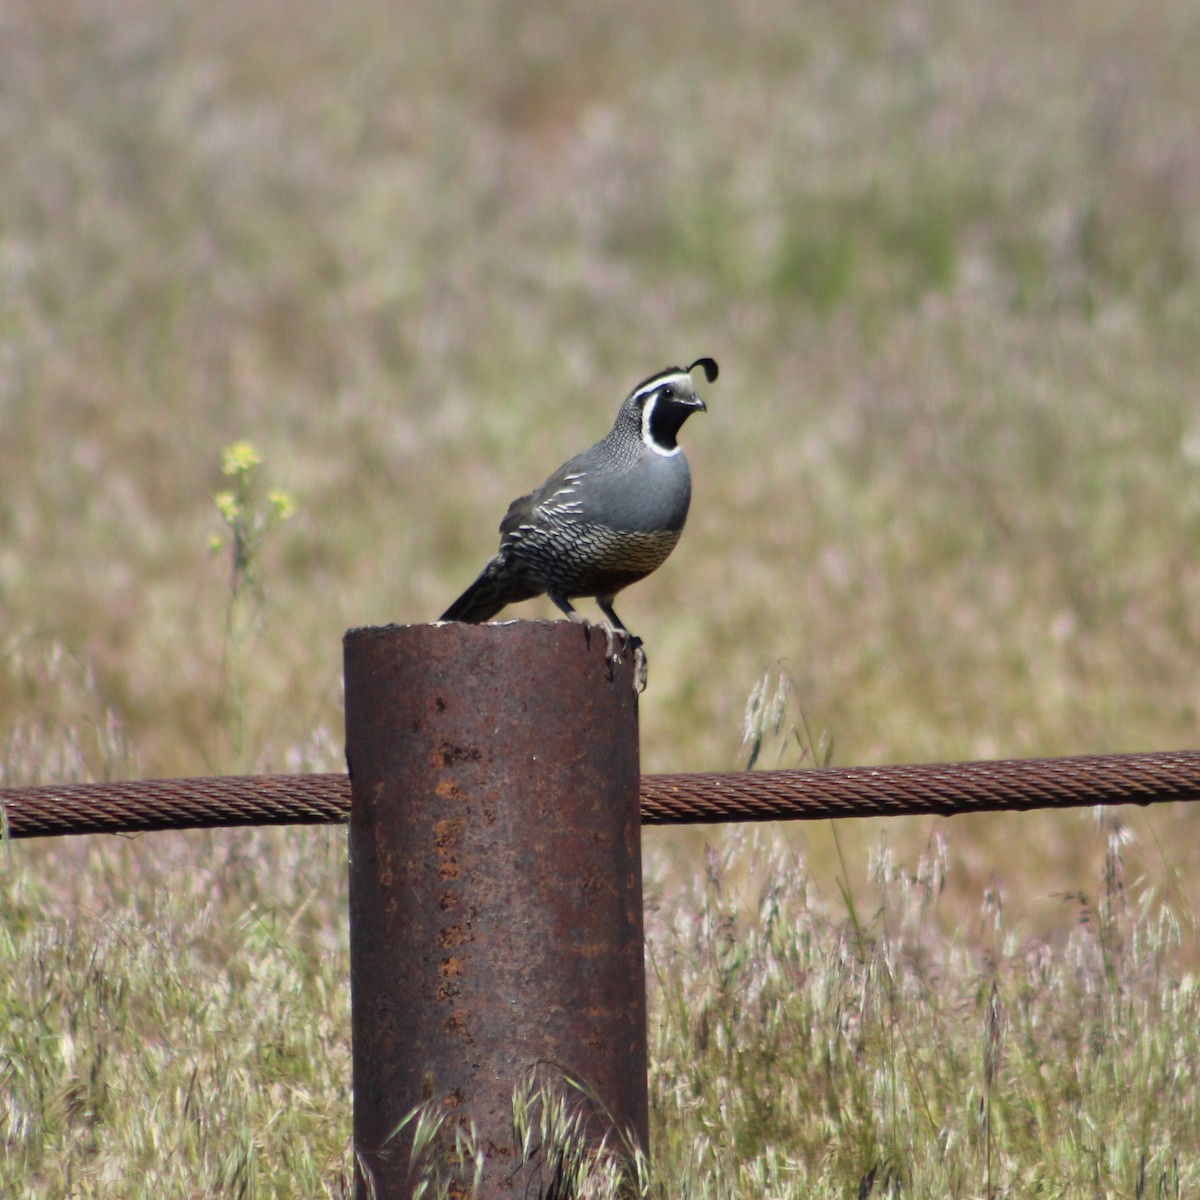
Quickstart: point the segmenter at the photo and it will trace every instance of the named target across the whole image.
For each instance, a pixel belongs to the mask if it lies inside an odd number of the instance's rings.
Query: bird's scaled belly
[[[519,556],[549,591],[571,596],[610,595],[648,575],[664,562],[678,542],[681,531],[622,531],[594,525],[574,524],[569,531],[561,530],[547,536],[526,538],[521,544]]]

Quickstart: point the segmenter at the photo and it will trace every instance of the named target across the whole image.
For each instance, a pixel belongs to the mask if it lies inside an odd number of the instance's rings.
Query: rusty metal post
[[[637,707],[630,661],[609,672],[603,635],[575,623],[523,621],[481,626],[454,624],[355,629],[345,635],[346,731],[352,795],[349,842],[354,1124],[358,1199],[409,1200],[411,1127],[392,1137],[402,1119],[426,1099],[450,1117],[449,1129],[473,1123],[486,1154],[480,1197],[540,1194],[513,1143],[512,1094],[524,1072],[546,1062],[589,1085],[601,1102],[590,1127],[601,1134],[613,1119],[645,1148],[648,1104],[640,842]],[[472,1173],[461,1169],[452,1195],[467,1195]]]

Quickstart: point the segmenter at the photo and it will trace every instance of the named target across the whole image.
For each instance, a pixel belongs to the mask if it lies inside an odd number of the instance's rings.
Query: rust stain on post
[[[603,635],[568,622],[516,622],[481,626],[453,624],[351,630],[345,637],[347,751],[351,775],[350,900],[355,1147],[361,1167],[357,1195],[369,1195],[362,1172],[370,1172],[378,1200],[409,1199],[409,1137],[389,1135],[415,1106],[431,1098],[458,1123],[474,1122],[481,1145],[490,1147],[480,1197],[525,1195],[531,1176],[517,1164],[512,1132],[512,1093],[522,1074],[541,1062],[555,1062],[594,1088],[609,1113],[645,1147],[647,1138],[646,1023],[642,917],[637,709],[630,662],[609,673]]]

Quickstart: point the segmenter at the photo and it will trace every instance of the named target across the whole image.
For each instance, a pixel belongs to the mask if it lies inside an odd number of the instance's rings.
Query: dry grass
[[[681,888],[656,850],[648,856],[647,931],[651,986],[651,1171],[638,1177],[645,1198],[941,1196],[1182,1197],[1200,1186],[1200,987],[1179,961],[1184,934],[1176,912],[1126,883],[1121,826],[1110,822],[1094,839],[1105,849],[1105,875],[1062,903],[1067,919],[1054,940],[1012,929],[996,894],[986,895],[974,926],[963,932],[941,904],[954,842],[939,842],[910,870],[885,847],[846,883],[850,913],[821,899],[802,860],[768,827],[734,828],[710,844],[692,880]],[[349,1015],[344,843],[338,831],[295,829],[8,845],[0,869],[5,921],[0,938],[0,1193],[31,1197],[346,1197],[350,1179]],[[616,1198],[621,1176],[603,1160],[586,1195]],[[535,1112],[533,1140],[548,1159],[547,1138]],[[762,884],[746,885],[747,863]],[[570,1114],[556,1121],[569,1138]]]
[[[712,353],[723,365],[706,417],[685,431],[697,489],[689,530],[673,560],[621,606],[652,656],[642,729],[647,771],[735,766],[744,699],[766,670],[784,664],[813,738],[829,730],[837,764],[1173,748],[1195,742],[1200,429],[1191,394],[1200,370],[1200,25],[1182,0],[1139,11],[1108,1],[1031,6],[584,5],[466,0],[465,5],[148,4],[141,0],[47,6],[16,0],[0,19],[0,781],[338,765],[341,632],[351,624],[429,620],[482,565],[506,501],[605,430],[626,387],[665,363]],[[117,1007],[140,1030],[228,1022],[268,1045],[271,1007],[242,998],[234,966],[265,971],[277,997],[340,979],[336,955],[288,977],[295,950],[249,965],[244,882],[208,862],[239,861],[239,836],[112,848],[12,847],[4,856],[13,995],[32,1008],[45,1118],[42,1195],[75,1193],[93,1132],[130,1105],[96,1098],[66,1106],[51,1080],[91,1077],[85,1052],[62,1050],[69,993],[100,995],[128,951],[132,994],[178,960],[178,986]],[[1008,931],[1062,949],[1076,911],[1059,897],[1094,890],[1108,851],[1078,813],[951,821],[942,908],[947,926],[978,947],[980,896],[1001,897]],[[159,1162],[158,1192],[185,1191],[206,1146],[229,1162],[192,1189],[228,1193],[235,1175],[267,1195],[293,1168],[261,1159],[278,1107],[257,1097],[212,1118],[242,1135],[199,1135],[186,1081],[159,1069],[124,1079],[122,1101],[162,1084],[175,1116],[147,1124],[103,1169],[140,1175]],[[262,483],[287,489],[298,510],[261,548],[262,596],[229,663],[229,560],[210,553],[222,447],[245,436],[263,452]],[[1197,912],[1198,817],[1166,806],[1126,816],[1122,862],[1148,903]],[[340,943],[333,844],[308,909],[283,886],[314,834],[253,838],[285,928],[297,911],[327,913],[317,938]],[[805,871],[833,914],[882,833],[873,824],[803,832]],[[692,876],[702,834],[647,837],[674,889]],[[911,871],[943,822],[892,822],[886,840]],[[120,887],[99,906],[79,877],[96,871]],[[172,874],[160,878],[145,845],[169,845]],[[992,1176],[1028,1192],[1027,1160]],[[203,917],[191,880],[208,880],[213,916]],[[198,978],[227,999],[199,1013]],[[345,1124],[329,1131],[319,1155],[341,1154]],[[1148,1173],[1138,1195],[1174,1194]],[[320,1034],[303,1053],[332,1054]],[[748,889],[767,876],[745,863]]]
[[[687,902],[670,897],[651,909],[649,943],[656,973],[652,1082],[656,1164],[673,1183],[662,1195],[809,1197],[1181,1196],[1196,1186],[1196,1022],[1200,1000],[1194,975],[1173,976],[1169,964],[1178,946],[1179,926],[1169,909],[1136,901],[1125,889],[1119,831],[1112,829],[1099,896],[1074,898],[1072,931],[1058,943],[1016,936],[992,897],[982,905],[986,933],[974,947],[946,927],[940,904],[950,846],[940,843],[910,872],[885,851],[874,858],[851,919],[835,918],[814,893],[803,862],[770,836],[733,834],[712,850]],[[749,892],[736,884],[747,859],[761,867],[766,884]]]

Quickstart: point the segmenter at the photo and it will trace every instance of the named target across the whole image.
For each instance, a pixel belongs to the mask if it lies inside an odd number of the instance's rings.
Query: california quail
[[[506,606],[545,593],[571,619],[583,621],[569,601],[578,597],[593,597],[612,627],[606,627],[609,658],[614,658],[617,632],[638,651],[638,684],[644,683],[644,655],[611,606],[617,592],[652,572],[667,558],[681,535],[689,508],[691,487],[688,464],[676,440],[680,427],[693,412],[707,408],[696,392],[690,373],[700,367],[711,384],[718,376],[718,364],[711,358],[699,358],[687,368],[670,367],[641,382],[627,396],[607,437],[563,465],[532,493],[513,501],[500,525],[500,548],[473,584],[442,614],[441,621],[485,622]]]

